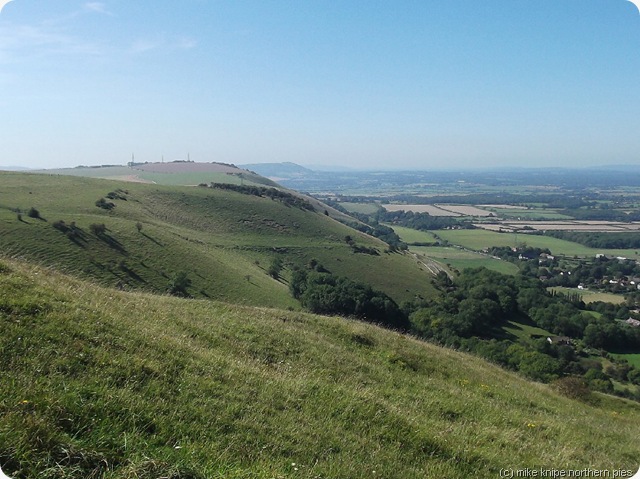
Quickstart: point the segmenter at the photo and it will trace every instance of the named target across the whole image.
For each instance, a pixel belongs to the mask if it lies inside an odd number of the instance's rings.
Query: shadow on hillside
[[[513,333],[499,327],[496,327],[491,329],[488,337],[493,338],[500,340],[505,340],[513,342],[517,342],[519,338]],[[516,324],[512,324],[509,326],[513,329],[517,329],[522,330],[523,328]]]
[[[67,238],[72,242],[81,248],[85,248],[85,244],[82,244],[88,242],[87,238],[87,234],[80,228],[76,226],[72,226],[66,233]]]
[[[164,247],[164,245],[157,240],[151,237],[145,233],[143,232],[139,233],[141,234],[154,243],[159,246]]]
[[[117,240],[111,236],[106,233],[102,233],[96,237],[98,237],[101,240],[111,248],[123,254],[127,254],[127,252],[123,245]]]
[[[135,281],[139,283],[145,284],[148,282],[145,280],[132,269],[126,266],[122,266],[121,269],[128,277]]]

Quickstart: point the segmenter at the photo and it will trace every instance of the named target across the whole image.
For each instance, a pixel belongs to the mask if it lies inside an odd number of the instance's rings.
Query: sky
[[[628,0],[184,0],[170,2],[163,0],[12,0],[0,11],[0,166],[48,168],[127,163],[179,159],[240,164],[289,161],[304,165],[331,165],[378,169],[434,169],[521,166],[547,167],[640,164],[640,11]]]

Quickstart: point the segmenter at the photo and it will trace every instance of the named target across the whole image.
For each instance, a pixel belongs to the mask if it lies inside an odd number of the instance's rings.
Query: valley
[[[241,171],[214,181],[208,176],[211,166],[187,165],[189,176],[176,165],[162,174],[163,184],[102,177],[101,168],[77,168],[74,175],[43,173],[0,173],[0,314],[4,371],[0,382],[4,395],[0,404],[0,461],[15,477],[156,479],[161,472],[171,478],[319,477],[495,477],[504,466],[635,468],[635,432],[640,424],[640,374],[637,329],[622,323],[635,312],[639,295],[630,287],[638,254],[634,248],[593,247],[594,242],[612,247],[613,236],[554,237],[524,227],[492,232],[488,221],[508,221],[516,206],[490,201],[469,203],[433,200],[422,209],[385,208],[389,199],[307,195]],[[551,222],[549,205],[529,206]],[[566,234],[609,235],[618,233],[595,231]],[[430,205],[452,215],[431,214]],[[202,168],[202,181],[189,175]]]

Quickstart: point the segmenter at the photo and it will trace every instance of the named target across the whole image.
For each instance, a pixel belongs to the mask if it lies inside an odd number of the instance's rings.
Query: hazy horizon
[[[240,164],[280,162],[371,170],[464,169],[502,167],[580,167],[640,164],[640,95],[636,79],[640,78],[640,11],[628,0],[557,1],[493,0],[482,2],[441,0],[386,2],[284,2],[186,0],[182,2],[69,1],[13,0],[0,12],[0,106],[5,113],[0,117],[0,165],[40,169],[127,163],[134,154],[137,162],[183,159]]]

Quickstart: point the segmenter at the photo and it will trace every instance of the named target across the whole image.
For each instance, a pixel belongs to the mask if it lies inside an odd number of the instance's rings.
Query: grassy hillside
[[[440,348],[366,324],[342,319],[105,289],[44,269],[0,258],[0,364],[0,465],[13,479],[39,478],[172,479],[237,478],[387,478],[498,477],[501,468],[638,469],[637,432],[640,427],[640,406],[608,396],[596,396],[590,405],[560,396],[547,386],[531,383],[476,358]]]
[[[297,307],[297,303],[290,297],[286,280],[293,266],[305,266],[313,257],[333,273],[368,283],[392,296],[398,302],[431,293],[430,276],[408,255],[385,253],[386,244],[341,224],[324,214],[324,210],[308,211],[269,198],[210,188],[165,186],[53,175],[0,173],[0,250],[10,255],[19,256],[97,280],[106,285],[160,292],[165,291],[173,276],[182,271],[186,272],[192,284],[187,291],[194,297],[211,298],[246,304],[279,307]],[[280,258],[286,266],[279,281],[269,277],[267,270],[275,258]],[[358,253],[344,241],[349,234],[357,245],[378,250],[378,255]],[[53,227],[61,221],[68,226],[75,222],[74,237]],[[111,210],[97,207],[95,203],[100,197],[115,205]],[[105,224],[106,234],[94,234],[91,225]],[[30,218],[27,213],[32,206],[38,210],[41,218]],[[108,193],[116,193],[117,199],[107,199]]]
[[[81,167],[44,170],[37,171],[37,173],[128,181],[144,182],[165,185],[196,185],[200,183],[207,183],[216,182],[220,183],[277,186],[274,182],[253,172],[229,165],[214,163],[170,163],[155,163],[139,165],[135,167],[119,166]]]

